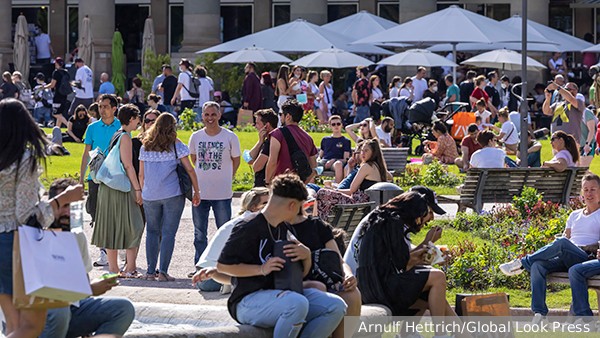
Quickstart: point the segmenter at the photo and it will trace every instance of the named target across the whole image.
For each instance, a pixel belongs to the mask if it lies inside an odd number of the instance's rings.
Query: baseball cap
[[[219,91],[215,91],[213,94],[213,96],[221,97],[222,95],[223,94]]]
[[[437,201],[436,194],[433,190],[424,186],[413,186],[410,190],[410,191],[414,191],[424,196],[424,197],[427,202],[428,206],[432,209],[435,214],[441,215],[446,214],[446,211],[439,206]]]
[[[61,57],[57,57],[54,59],[54,63],[57,63],[62,66],[63,64],[64,66],[64,61]]]
[[[45,75],[42,73],[40,72],[36,74],[35,79],[44,80],[45,80]]]

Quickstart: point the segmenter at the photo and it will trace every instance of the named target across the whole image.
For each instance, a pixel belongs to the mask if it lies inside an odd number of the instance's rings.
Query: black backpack
[[[63,74],[57,89],[58,94],[65,96],[67,96],[73,92],[73,90],[70,83],[70,76],[68,72],[64,70],[60,70]]]
[[[284,126],[280,128],[286,141],[292,164],[295,172],[297,173],[301,180],[305,182],[311,175],[313,171],[309,163],[308,159],[306,155],[300,148],[287,127]]]
[[[199,92],[199,88],[201,84],[199,79],[198,77],[186,72],[186,73],[190,78],[190,88],[187,88],[185,85],[183,86],[191,97],[194,98],[199,98],[200,94]]]

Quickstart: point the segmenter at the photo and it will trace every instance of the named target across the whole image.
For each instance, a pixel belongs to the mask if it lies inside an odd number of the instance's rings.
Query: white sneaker
[[[539,313],[535,313],[531,323],[535,325],[539,325],[542,323],[546,324],[548,321],[546,317]]]
[[[107,256],[106,251],[104,248],[101,248],[100,251],[100,257],[97,261],[92,264],[97,267],[102,266],[107,266],[108,264]]]
[[[522,265],[520,259],[516,259],[510,262],[501,264],[499,267],[502,273],[507,276],[512,276],[517,275],[523,272],[524,270]]]
[[[221,286],[220,293],[224,295],[225,294],[230,294],[232,291],[232,286],[228,284],[224,284]]]

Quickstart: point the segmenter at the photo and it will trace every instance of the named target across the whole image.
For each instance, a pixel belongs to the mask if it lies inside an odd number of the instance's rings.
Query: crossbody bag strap
[[[285,139],[287,144],[288,149],[290,156],[295,152],[295,151],[300,150],[289,129],[285,126],[284,126],[280,128]]]

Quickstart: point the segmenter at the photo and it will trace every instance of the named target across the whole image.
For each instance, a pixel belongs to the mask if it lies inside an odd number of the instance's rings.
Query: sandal
[[[122,272],[119,274],[119,278],[134,279],[141,278],[141,274],[136,270],[135,270],[131,272]]]
[[[147,274],[143,276],[140,278],[147,281],[156,281],[157,279],[156,275],[154,274]]]
[[[158,281],[160,282],[175,281],[175,278],[167,274],[163,273],[159,273],[158,277]]]

